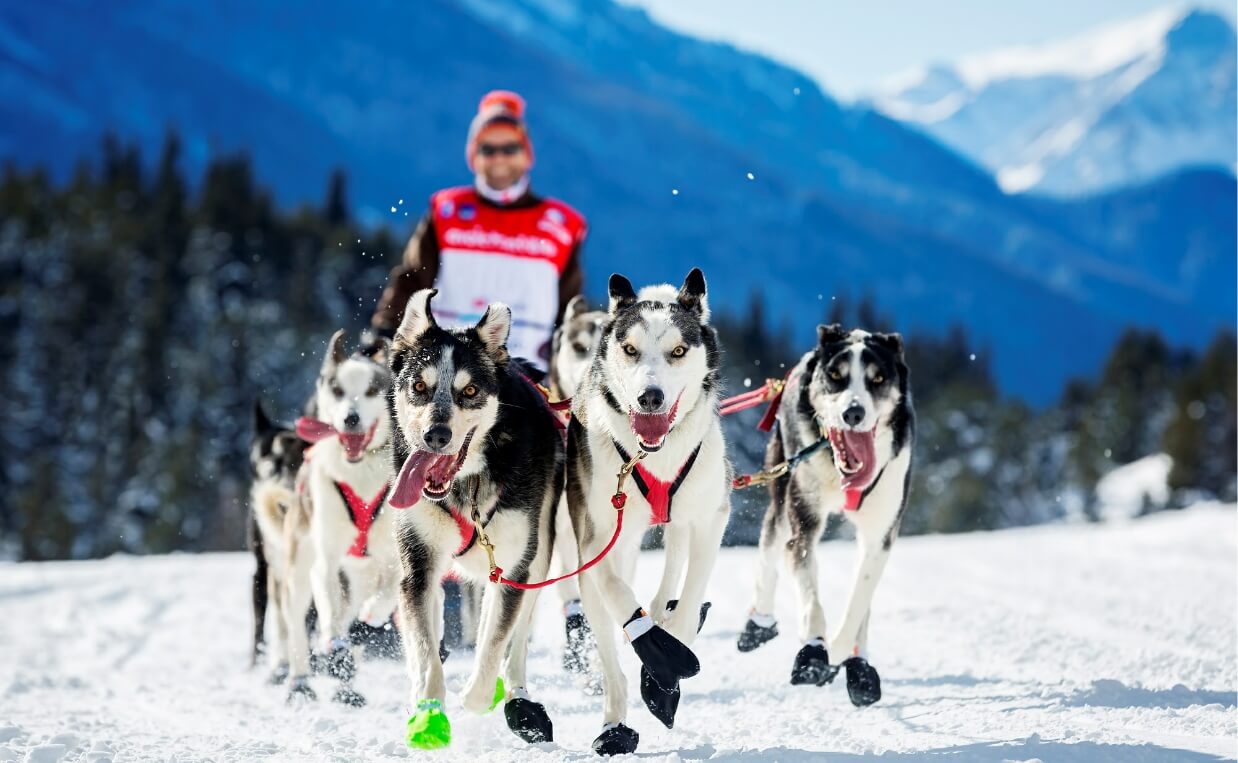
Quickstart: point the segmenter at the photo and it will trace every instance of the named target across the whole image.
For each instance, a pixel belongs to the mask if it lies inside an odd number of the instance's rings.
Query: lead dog
[[[462,577],[485,583],[492,572],[482,538],[475,526],[480,523],[506,579],[519,582],[545,579],[554,538],[554,510],[561,492],[564,444],[544,397],[526,375],[529,367],[509,357],[506,343],[512,320],[508,307],[492,303],[476,326],[449,330],[439,326],[430,309],[435,290],[421,290],[410,299],[389,360],[393,383],[388,398],[396,478],[389,503],[399,509],[396,529],[403,572],[399,604],[414,715],[409,720],[407,741],[412,748],[433,749],[450,744],[450,725],[444,710],[446,688],[437,648],[441,637],[443,601],[440,579],[450,566]],[[502,700],[508,727],[527,742],[552,741],[552,724],[542,705],[531,700],[525,686],[526,655],[535,596],[504,584],[486,584],[473,672],[463,691],[463,705],[473,712],[486,712]],[[506,651],[505,682],[495,682]]]
[[[672,727],[680,694],[679,681],[697,674],[700,664],[690,648],[701,623],[704,595],[729,514],[730,474],[718,412],[718,341],[709,320],[705,280],[700,270],[694,268],[678,291],[669,286],[647,288],[638,296],[627,279],[617,274],[609,282],[609,311],[584,382],[575,399],[568,440],[568,501],[581,559],[593,559],[613,537],[616,526],[616,476],[626,464],[633,468],[624,505],[624,524],[611,553],[580,577],[582,602],[597,643],[605,683],[603,730],[592,745],[599,755],[634,752],[639,734],[625,724],[627,689],[614,639],[616,626],[621,626],[642,664],[642,695],[648,708],[668,727]],[[644,532],[650,524],[665,524],[665,569],[650,610],[643,609],[629,584]]]
[[[778,408],[776,427],[767,448],[766,469],[819,444],[794,470],[770,483],[770,501],[762,528],[756,590],[750,616],[738,641],[739,651],[750,651],[778,635],[773,606],[780,557],[797,583],[800,610],[799,637],[806,642],[794,662],[790,683],[822,685],[833,680],[840,666],[830,664],[830,655],[843,655],[849,696],[855,706],[869,705],[881,699],[880,676],[865,658],[871,602],[905,511],[911,471],[915,420],[901,336],[843,329],[836,325],[818,327],[819,343],[792,369]],[[825,619],[818,592],[815,550],[828,513],[839,512],[855,527],[860,556],[841,625],[827,645]]]

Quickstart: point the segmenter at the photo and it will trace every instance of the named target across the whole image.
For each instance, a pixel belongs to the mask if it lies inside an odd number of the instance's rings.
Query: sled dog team
[[[732,488],[768,482],[769,502],[762,526],[752,605],[736,644],[745,653],[779,635],[773,604],[781,562],[798,592],[797,636],[803,644],[791,668],[791,683],[824,685],[843,670],[852,703],[870,705],[881,698],[879,673],[864,660],[871,603],[906,507],[915,424],[901,337],[820,325],[817,343],[793,366],[771,407],[772,430],[762,473],[737,479],[728,460],[720,413],[720,352],[702,272],[694,268],[679,288],[662,284],[638,290],[621,274],[610,277],[608,309],[594,313],[574,299],[553,339],[548,390],[533,367],[507,351],[514,318],[506,305],[492,303],[475,325],[456,328],[436,320],[432,288],[413,294],[394,339],[371,355],[345,350],[343,331],[331,337],[310,404],[294,429],[273,424],[259,411],[253,446],[252,530],[255,555],[255,659],[264,640],[291,702],[316,699],[309,677],[319,671],[337,682],[331,699],[355,706],[366,701],[353,687],[355,634],[398,631],[411,684],[407,743],[428,750],[451,743],[443,670],[444,576],[451,575],[482,590],[472,671],[460,697],[466,710],[483,714],[501,704],[508,728],[529,744],[554,740],[552,712],[530,694],[525,662],[539,584],[554,577],[568,615],[566,669],[600,671],[603,728],[591,746],[600,756],[634,752],[640,737],[627,718],[629,680],[620,667],[619,651],[632,648],[640,662],[639,694],[652,716],[671,729],[679,706],[682,684],[703,669],[691,647],[710,610],[705,595],[729,514]],[[828,514],[840,513],[853,524],[861,555],[842,619],[829,634],[820,600],[815,552]],[[643,535],[651,525],[664,525],[664,570],[652,600],[641,599],[631,586]],[[267,638],[262,625],[269,601],[275,631]]]

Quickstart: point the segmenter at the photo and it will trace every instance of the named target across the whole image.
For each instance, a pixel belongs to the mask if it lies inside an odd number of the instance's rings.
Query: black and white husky
[[[423,749],[448,745],[450,728],[443,706],[447,694],[438,650],[443,620],[443,596],[439,580],[452,566],[460,576],[485,583],[491,572],[484,540],[490,543],[503,578],[519,582],[545,580],[554,536],[554,511],[562,489],[563,441],[544,397],[526,375],[528,367],[509,357],[506,343],[512,321],[510,308],[492,303],[476,325],[462,329],[440,328],[430,309],[435,290],[421,290],[410,299],[389,360],[393,383],[388,399],[396,477],[389,503],[398,509],[396,533],[403,573],[400,595],[401,626],[415,712],[409,722],[408,744]],[[466,709],[481,714],[505,699],[504,711],[509,728],[527,742],[551,741],[553,727],[542,705],[531,701],[526,690],[526,658],[535,594],[494,582],[485,588],[474,666],[461,698]],[[504,693],[496,682],[506,653]],[[484,535],[475,531],[474,519],[482,525]]]
[[[595,344],[607,315],[605,311],[590,311],[584,297],[576,296],[568,303],[561,324],[553,334],[548,384],[553,398],[560,401],[574,398],[590,365]],[[580,601],[579,585],[574,577],[554,585],[564,606],[566,647],[563,656],[563,669],[575,673],[588,673],[590,634]],[[579,561],[575,537],[566,503],[566,494],[561,501],[555,516],[556,530],[554,553],[551,566],[552,575],[557,577],[578,569]]]
[[[610,305],[588,372],[574,399],[568,446],[568,501],[581,559],[593,560],[613,538],[616,526],[616,476],[625,465],[634,465],[626,489],[623,528],[611,552],[579,578],[582,602],[597,643],[604,679],[604,729],[592,745],[601,756],[636,750],[639,735],[626,724],[627,688],[614,638],[619,625],[642,663],[641,694],[647,706],[666,727],[672,727],[680,695],[679,681],[697,674],[700,664],[690,648],[704,617],[704,595],[729,514],[730,474],[718,412],[718,341],[709,321],[705,279],[695,268],[678,291],[670,286],[649,287],[638,295],[624,276],[612,275],[609,285]],[[629,584],[645,530],[652,524],[665,524],[665,570],[649,609],[643,608]]]
[[[281,604],[282,588],[286,580],[286,553],[282,540],[284,518],[296,500],[294,489],[297,472],[302,464],[305,445],[290,428],[277,424],[268,417],[260,402],[256,400],[250,452],[251,471],[249,545],[255,559],[255,570],[252,582],[253,630],[251,665],[255,665],[263,652],[267,651],[275,665],[271,678],[272,683],[282,684],[289,675],[287,642]],[[265,624],[269,602],[273,612],[275,629],[268,648]]]
[[[302,513],[289,515],[284,528],[290,572],[285,604],[292,678],[291,693],[314,697],[308,683],[310,650],[303,630],[291,626],[304,618],[312,602],[318,611],[318,653],[325,655],[327,672],[342,682],[332,699],[355,706],[364,704],[364,698],[350,686],[356,669],[348,634],[354,617],[374,627],[386,623],[396,604],[399,570],[392,513],[384,507],[390,488],[389,424],[384,400],[391,380],[387,368],[359,352],[350,356],[344,351],[342,329],[332,337],[317,380],[312,416],[299,420],[298,435],[315,443],[307,453],[298,482]]]
[[[791,370],[777,413],[777,423],[766,453],[766,469],[815,447],[793,470],[770,483],[770,501],[761,532],[756,590],[750,617],[737,643],[740,651],[751,651],[778,634],[773,608],[779,561],[783,558],[798,588],[800,613],[798,635],[806,643],[796,657],[790,683],[823,685],[833,680],[839,668],[829,660],[844,655],[848,693],[855,706],[866,706],[881,699],[879,675],[865,658],[871,601],[905,511],[911,470],[915,422],[901,336],[844,329],[837,325],[818,327],[819,343]],[[827,642],[825,618],[819,596],[815,552],[827,515],[838,511],[854,525],[860,556],[841,624]]]

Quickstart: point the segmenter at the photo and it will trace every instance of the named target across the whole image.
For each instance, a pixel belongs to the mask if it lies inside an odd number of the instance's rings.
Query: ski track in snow
[[[882,674],[884,699],[869,709],[851,707],[842,677],[823,689],[788,685],[790,667],[796,650],[794,590],[783,577],[778,607],[781,637],[744,656],[733,645],[749,604],[755,548],[724,549],[710,585],[713,610],[696,646],[703,672],[687,682],[675,730],[661,728],[640,703],[635,656],[625,648],[625,668],[630,682],[628,723],[640,733],[639,759],[654,761],[847,761],[877,755],[894,761],[1232,761],[1238,749],[1235,603],[1238,599],[1235,505],[1207,504],[1138,520],[1097,525],[1068,525],[899,540],[874,604],[869,658]],[[240,553],[113,558],[97,562],[0,564],[0,761],[194,761],[373,760],[430,755],[408,751],[403,740],[408,684],[401,662],[363,661],[357,685],[370,701],[356,711],[329,703],[334,681],[315,677],[320,702],[298,710],[284,705],[285,689],[265,684],[266,667],[247,671],[251,558]],[[586,696],[561,669],[562,627],[555,594],[542,595],[530,661],[530,691],[551,713],[557,742],[528,748],[507,730],[500,711],[472,717],[456,698],[471,665],[471,652],[457,652],[446,662],[454,746],[433,756],[438,761],[587,761],[601,721],[600,698]],[[822,545],[820,561],[827,616],[837,622],[855,551],[849,540]],[[638,594],[652,596],[662,554],[649,551],[638,565]]]

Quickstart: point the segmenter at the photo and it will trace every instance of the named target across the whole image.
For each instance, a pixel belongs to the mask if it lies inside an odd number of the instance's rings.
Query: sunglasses
[[[478,147],[478,153],[484,157],[492,157],[499,154],[510,157],[514,156],[523,151],[523,145],[517,142],[508,143],[499,145],[482,143]]]

